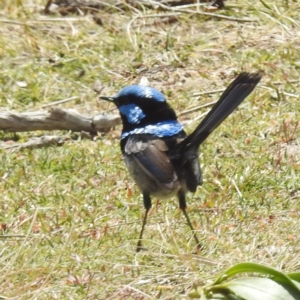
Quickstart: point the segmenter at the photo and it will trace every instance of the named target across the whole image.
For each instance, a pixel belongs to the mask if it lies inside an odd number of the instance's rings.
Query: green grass
[[[193,98],[194,93],[225,88],[239,72],[263,70],[265,75],[260,85],[232,116],[213,133],[201,149],[200,159],[203,167],[204,183],[195,194],[188,197],[189,214],[205,248],[199,255],[192,255],[195,244],[184,218],[179,210],[176,199],[165,201],[154,199],[144,237],[148,251],[136,254],[135,249],[144,211],[141,195],[126,171],[119,148],[120,126],[106,134],[98,136],[96,141],[82,140],[69,140],[63,146],[21,151],[1,150],[0,191],[2,195],[0,203],[0,296],[15,299],[185,299],[194,284],[206,283],[219,273],[233,264],[244,261],[263,263],[286,272],[299,271],[299,165],[299,103],[300,33],[299,3],[290,1],[265,2],[227,1],[228,10],[215,12],[233,17],[256,19],[253,23],[211,19],[196,14],[182,13],[174,24],[159,23],[160,18],[142,17],[158,11],[146,10],[128,27],[138,12],[131,9],[125,12],[100,12],[103,28],[94,23],[91,16],[68,15],[64,20],[60,15],[46,16],[39,13],[45,1],[6,1],[0,3],[0,102],[1,110],[39,110],[43,104],[77,95],[79,100],[62,105],[91,115],[112,109],[110,104],[99,102],[92,86],[99,80],[104,87],[103,94],[112,95],[126,85],[139,82],[142,76],[146,76],[152,85],[166,94],[170,103],[178,113],[187,109],[218,99],[217,93]],[[17,133],[0,133],[1,145],[15,138],[21,142],[44,132]],[[180,117],[181,122],[194,120],[186,128],[190,133],[199,121],[195,119],[205,110]],[[18,26],[3,20],[19,22]],[[67,132],[53,132],[63,136]]]

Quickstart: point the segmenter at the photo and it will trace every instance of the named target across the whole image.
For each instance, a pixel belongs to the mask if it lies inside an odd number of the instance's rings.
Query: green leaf
[[[288,277],[292,279],[292,280],[297,282],[300,283],[300,273],[291,273],[287,274]]]
[[[212,287],[211,292],[224,294],[226,296],[232,294],[235,296],[244,300],[262,299],[267,300],[299,300],[299,294],[289,285],[281,284],[269,278],[248,277],[250,278],[239,278],[223,284],[216,286]]]
[[[270,277],[271,276],[273,280],[277,282],[277,283],[284,284],[290,286],[290,288],[294,290],[294,293],[298,294],[298,299],[300,299],[300,289],[298,285],[286,275],[285,274],[274,269],[263,265],[252,263],[240,263],[230,268],[221,276],[216,280],[214,284],[216,285],[221,283],[228,279],[228,278],[244,272],[259,273],[264,274]]]
[[[195,289],[190,295],[193,298],[200,298],[204,300],[211,299],[211,300],[220,299],[234,299],[251,300],[255,299],[278,300],[296,300],[300,299],[300,273],[291,273],[287,275],[272,268],[263,265],[252,263],[240,263],[230,268],[212,284],[204,287]],[[228,280],[229,278],[245,272],[255,274],[259,273],[264,275],[267,277],[249,277],[239,278],[229,281]]]

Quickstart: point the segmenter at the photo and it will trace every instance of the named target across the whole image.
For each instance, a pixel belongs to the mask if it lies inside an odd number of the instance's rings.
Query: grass
[[[0,295],[5,299],[186,299],[193,284],[205,283],[233,264],[244,261],[263,263],[287,272],[299,271],[299,128],[299,27],[299,2],[287,1],[267,2],[227,1],[228,10],[216,12],[230,17],[255,19],[256,22],[238,22],[214,19],[191,13],[182,13],[174,24],[160,23],[161,18],[150,18],[151,10],[118,12],[106,11],[99,13],[104,26],[97,25],[90,15],[46,16],[40,13],[45,1],[6,1],[1,2],[0,55],[0,110],[39,110],[43,104],[77,95],[80,99],[60,106],[75,108],[82,113],[93,114],[113,108],[107,103],[98,101],[92,86],[99,80],[104,88],[103,94],[112,95],[126,85],[139,82],[142,76],[146,76],[151,85],[165,93],[177,113],[217,99],[216,93],[194,98],[195,93],[225,88],[238,72],[263,70],[265,75],[260,85],[241,107],[212,134],[201,149],[200,159],[203,167],[204,183],[195,194],[188,197],[189,213],[205,248],[199,255],[193,255],[194,241],[175,200],[161,201],[154,199],[144,238],[149,251],[136,254],[135,248],[144,211],[140,194],[126,171],[119,148],[120,127],[98,137],[96,141],[80,140],[69,140],[63,146],[21,151],[1,151],[0,190],[2,197],[0,204]],[[44,132],[20,133],[16,134],[1,132],[2,145],[15,138],[21,142]],[[199,121],[195,119],[203,112],[196,112],[179,118],[184,123],[190,121],[186,128],[189,133]],[[52,133],[65,136],[65,131]]]

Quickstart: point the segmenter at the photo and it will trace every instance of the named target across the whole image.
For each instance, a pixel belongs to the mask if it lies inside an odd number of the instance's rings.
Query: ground
[[[193,284],[204,284],[235,263],[246,261],[262,263],[286,272],[300,271],[299,216],[299,164],[300,24],[300,3],[296,1],[225,1],[227,9],[214,11],[214,14],[229,17],[224,19],[200,14],[202,10],[194,6],[168,9],[134,8],[129,6],[124,10],[113,5],[97,12],[97,16],[83,12],[65,15],[43,13],[45,1],[37,0],[12,1],[5,0],[0,3],[0,100],[1,110],[29,111],[40,110],[44,104],[76,96],[76,100],[58,106],[64,108],[74,108],[83,113],[94,115],[102,111],[118,113],[111,104],[99,101],[93,88],[95,84],[103,86],[102,95],[113,95],[126,85],[137,83],[146,76],[151,85],[164,93],[188,131],[192,131],[207,108],[184,114],[189,109],[217,100],[221,91],[242,71],[264,71],[263,80],[247,100],[209,138],[199,153],[205,181],[195,194],[188,194],[188,213],[205,248],[196,255],[194,241],[176,200],[162,201],[154,199],[144,237],[144,245],[149,249],[136,254],[135,249],[144,211],[140,193],[126,171],[119,147],[120,126],[99,135],[93,141],[65,132],[50,132],[55,135],[71,136],[63,145],[31,150],[1,150],[0,191],[2,195],[0,203],[0,299],[187,299]],[[8,145],[14,141],[23,142],[32,137],[50,133],[40,131],[21,133],[0,132],[1,145]]]

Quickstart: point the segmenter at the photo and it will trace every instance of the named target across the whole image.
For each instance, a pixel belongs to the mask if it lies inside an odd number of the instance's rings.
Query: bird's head
[[[112,102],[116,105],[120,113],[125,131],[128,131],[138,127],[149,125],[168,120],[177,120],[175,112],[167,103],[163,94],[157,90],[148,86],[133,85],[123,88],[117,95],[110,97],[100,96],[101,99]]]

